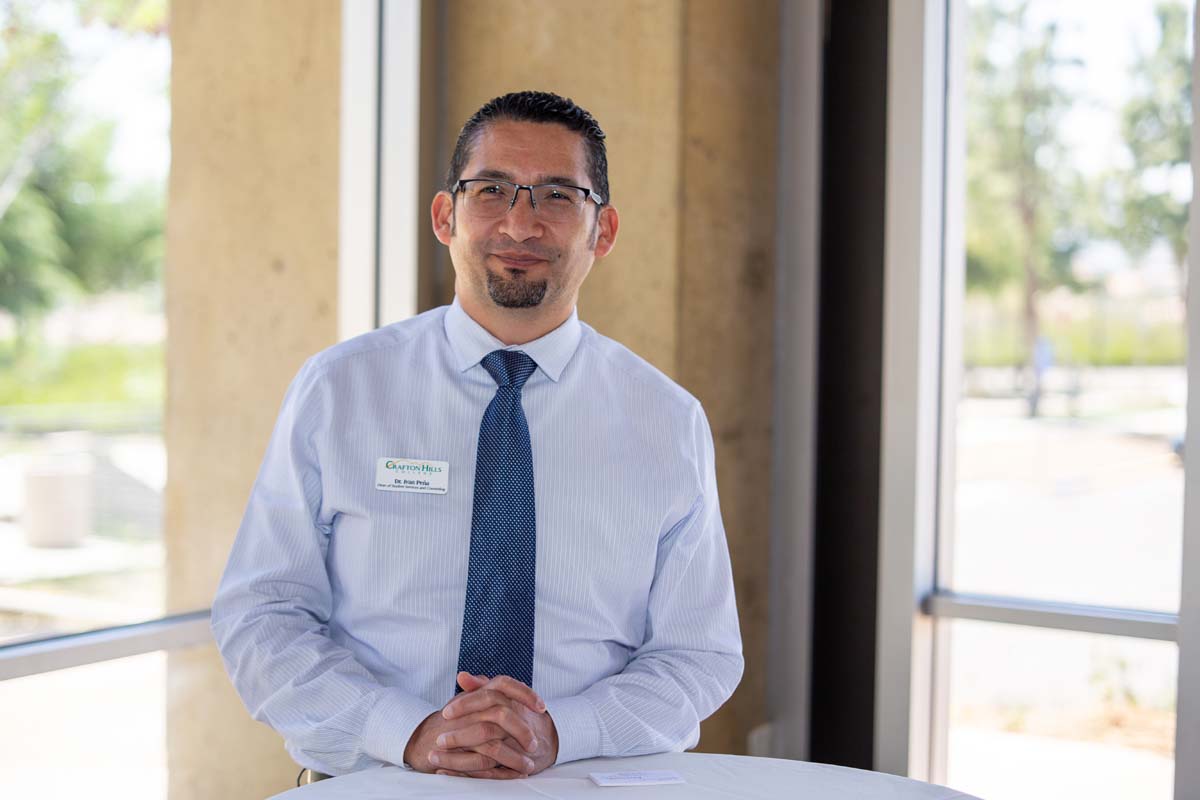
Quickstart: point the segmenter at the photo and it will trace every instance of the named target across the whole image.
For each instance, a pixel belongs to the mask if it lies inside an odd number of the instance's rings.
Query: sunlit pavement
[[[941,580],[957,591],[1168,611],[1178,610],[1183,505],[1183,466],[1172,450],[1172,437],[1183,433],[1182,408],[1097,412],[1090,417],[1028,419],[1021,399],[971,400],[960,403],[953,502],[952,571]],[[1103,718],[1105,702],[1128,702],[1162,720],[1154,745],[1171,746],[1178,648],[1172,643],[956,621],[951,634],[951,705],[957,711],[1011,709],[1015,718]],[[991,800],[1084,797],[1099,800],[1171,798],[1173,759],[1150,749],[1022,732],[951,725],[948,784]],[[1166,397],[1176,396],[1181,371],[1158,370],[1105,377],[1110,397],[1139,389]],[[1066,411],[1061,397],[1050,409]]]
[[[160,800],[167,796],[166,725],[166,655],[160,652],[0,682],[0,702],[4,723],[0,727],[1,794],[6,798],[90,798],[94,800]]]
[[[1103,744],[962,727],[957,727],[950,736],[950,772],[947,784],[956,789],[989,800],[1065,800],[1072,798],[1091,800],[1172,800],[1174,765],[1172,759],[1155,753]]]

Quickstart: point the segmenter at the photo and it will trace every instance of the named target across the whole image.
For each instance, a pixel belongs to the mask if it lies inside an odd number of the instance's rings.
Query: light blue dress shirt
[[[453,697],[467,581],[476,450],[481,419],[497,388],[480,359],[503,345],[467,315],[456,302],[330,347],[306,361],[287,392],[212,609],[212,629],[233,683],[252,715],[280,732],[297,763],[334,775],[403,760],[404,748],[417,725]],[[536,609],[533,687],[545,700],[559,736],[558,761],[685,750],[699,742],[699,723],[728,699],[741,678],[743,663],[728,551],[719,509],[711,433],[702,408],[692,396],[634,354],[573,316],[539,340],[517,346],[538,364],[522,392],[533,452],[536,505]],[[382,457],[448,462],[446,494],[377,490],[376,465]]]

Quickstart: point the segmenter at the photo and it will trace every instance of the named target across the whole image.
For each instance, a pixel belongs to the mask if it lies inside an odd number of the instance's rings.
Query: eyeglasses
[[[523,185],[507,181],[487,179],[464,179],[456,182],[451,189],[452,194],[462,194],[464,211],[479,219],[496,219],[508,213],[514,205],[521,189],[528,190],[531,205],[537,216],[549,222],[565,222],[577,219],[590,200],[600,207],[604,204],[603,199],[593,190],[577,186],[562,184]]]

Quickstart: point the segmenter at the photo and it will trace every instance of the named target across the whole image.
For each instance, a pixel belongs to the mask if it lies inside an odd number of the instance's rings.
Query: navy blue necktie
[[[528,425],[521,404],[521,388],[537,366],[524,352],[497,350],[482,358],[482,364],[499,386],[484,414],[478,440],[467,589],[457,670],[490,677],[506,674],[532,687],[534,636],[536,541],[533,465]]]

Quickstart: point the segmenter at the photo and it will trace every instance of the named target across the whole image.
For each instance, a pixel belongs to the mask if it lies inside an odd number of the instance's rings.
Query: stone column
[[[166,438],[169,470],[166,498],[169,609],[179,611],[209,607],[288,382],[308,355],[336,342],[340,4],[323,0],[174,0],[171,5],[172,77],[172,164],[168,203],[166,293],[168,326]],[[238,699],[212,646],[169,654],[168,733],[171,799],[262,798],[292,786],[297,771],[274,731],[252,720]]]
[[[745,753],[748,730],[766,720],[765,701],[768,532],[776,153],[778,118],[778,4],[772,0],[611,0],[602,4],[561,3],[556,0],[448,0],[441,23],[445,124],[436,152],[449,153],[462,122],[488,99],[512,90],[540,89],[568,96],[593,113],[607,133],[613,201],[623,216],[616,250],[593,268],[580,297],[580,316],[608,336],[622,342],[683,385],[703,402],[714,432],[723,513],[733,561],[746,657],[746,673],[732,700],[703,726],[700,750]]]

